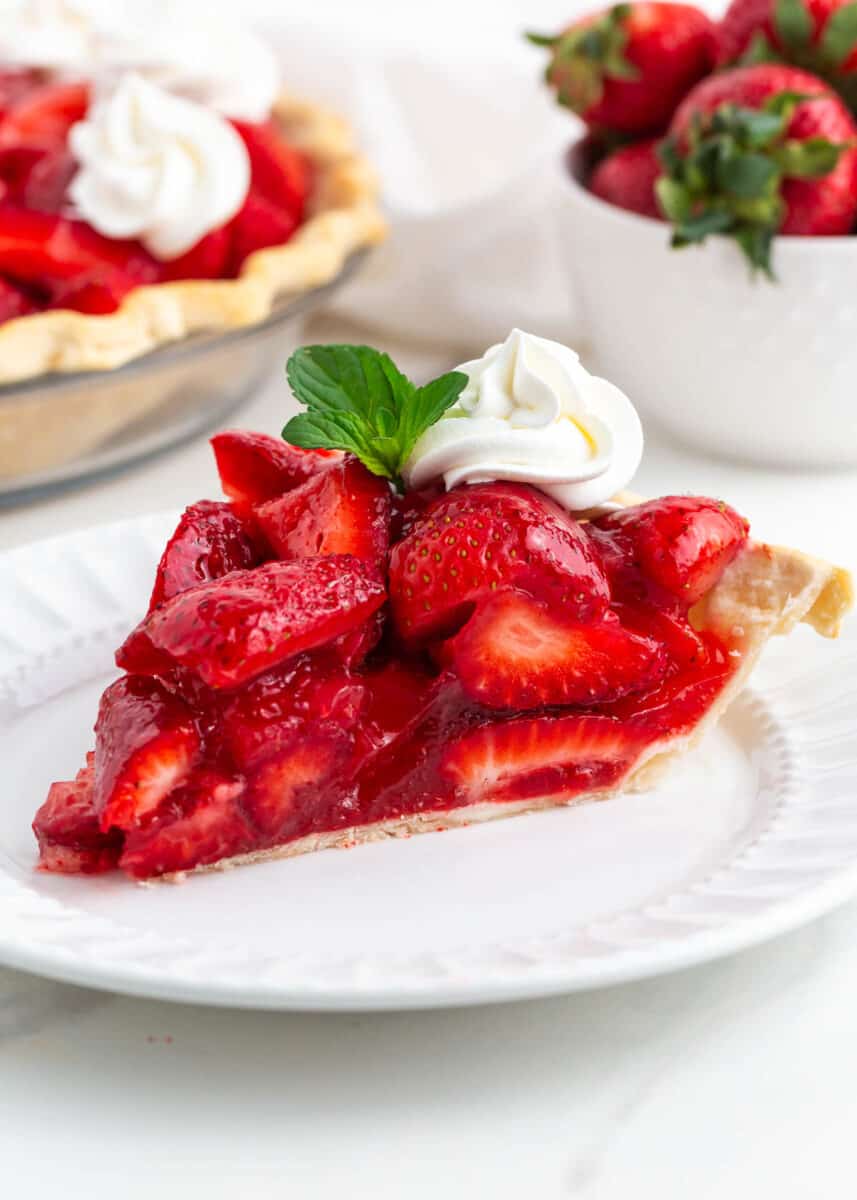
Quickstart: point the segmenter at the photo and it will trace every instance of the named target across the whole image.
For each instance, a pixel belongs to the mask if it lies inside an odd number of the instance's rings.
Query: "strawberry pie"
[[[111,369],[159,345],[201,330],[217,330],[255,323],[268,315],[279,293],[295,294],[332,280],[350,254],[383,235],[371,171],[353,149],[349,134],[337,117],[280,92],[279,71],[270,49],[243,31],[208,29],[204,38],[173,16],[159,30],[131,29],[106,7],[19,4],[0,32],[0,384],[54,371]]]
[[[363,346],[306,346],[290,358],[288,379],[303,408],[278,438],[241,431],[220,433],[212,441],[225,500],[201,500],[185,510],[158,564],[148,609],[117,651],[118,678],[103,692],[95,723],[95,749],[73,780],[54,783],[34,822],[43,870],[90,873],[118,868],[137,881],[453,826],[558,805],[573,805],[651,786],[672,759],[692,748],[744,684],[766,640],[804,622],[833,637],[852,598],[848,573],[795,551],[756,542],[744,517],[719,499],[685,495],[640,501],[623,492],[643,452],[639,420],[625,395],[587,372],[570,349],[517,331],[481,358],[418,388],[384,355]]]

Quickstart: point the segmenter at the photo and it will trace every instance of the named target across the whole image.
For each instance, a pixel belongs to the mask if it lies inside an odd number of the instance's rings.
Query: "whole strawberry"
[[[596,166],[589,179],[589,190],[598,197],[614,205],[645,216],[662,219],[655,192],[655,184],[663,170],[657,151],[657,139],[646,139],[623,146],[609,154]]]
[[[805,71],[778,64],[762,64],[719,73],[699,83],[678,107],[660,152],[665,172],[655,187],[660,206],[674,227],[673,246],[702,242],[710,233],[733,236],[753,267],[771,275],[771,246],[776,233],[799,236],[832,236],[849,234],[857,217],[857,127],[845,106],[827,84]]]
[[[853,110],[857,108],[857,7],[852,0],[733,0],[718,27],[718,64],[725,65],[780,59],[813,72],[833,84]]]
[[[552,51],[545,77],[561,103],[576,112],[592,128],[628,135],[662,132],[677,105],[689,88],[713,68],[717,51],[716,27],[704,13],[691,5],[643,2],[620,4],[579,19],[555,36],[528,34],[529,40]]]

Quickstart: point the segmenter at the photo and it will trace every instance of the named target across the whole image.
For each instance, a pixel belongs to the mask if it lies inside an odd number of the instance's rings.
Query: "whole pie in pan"
[[[350,132],[342,120],[282,89],[289,74],[270,42],[231,18],[187,4],[98,6],[76,0],[57,5],[21,0],[4,13],[0,39],[0,385],[56,371],[110,370],[160,345],[202,330],[224,330],[257,322],[267,316],[277,295],[299,293],[332,280],[351,253],[383,236],[372,173],[355,149]]]
[[[21,1],[5,12],[0,30],[0,491],[11,484],[39,486],[67,476],[66,463],[80,471],[105,466],[187,432],[191,420],[218,413],[255,383],[267,367],[266,348],[302,297],[346,277],[360,252],[385,235],[373,174],[342,118],[283,89],[289,73],[263,39],[206,9],[203,29],[186,4],[135,6]],[[188,354],[163,355],[110,379],[108,373],[160,347],[180,343],[198,334]],[[239,329],[251,334],[240,342],[216,335]],[[69,372],[98,376],[65,380]]]
[[[622,492],[643,450],[637,415],[619,390],[585,372],[570,349],[518,332],[483,357],[418,389],[384,356],[366,347],[305,347],[289,360],[289,381],[305,409],[286,426],[285,440],[243,431],[220,433],[212,441],[225,499],[198,501],[186,510],[163,550],[147,612],[116,653],[122,674],[103,693],[95,725],[95,748],[74,780],[54,783],[34,822],[43,870],[90,873],[117,867],[136,880],[146,880],[465,824],[532,810],[599,800],[649,787],[677,756],[690,752],[746,682],[767,640],[805,622],[825,637],[835,637],[853,596],[848,572],[797,551],[756,541],[745,518],[719,499],[684,494],[643,501]]]
[[[263,321],[280,295],[295,295],[333,280],[353,252],[380,241],[384,233],[372,170],[355,148],[347,123],[319,106],[281,92],[264,122],[229,121],[130,73],[105,100],[93,100],[92,84],[46,82],[38,71],[3,73],[0,67],[0,384],[9,384],[51,372],[111,370],[159,346],[201,331],[227,330]],[[173,122],[210,119],[215,128],[202,130],[215,158],[220,152],[218,132],[246,175],[235,193],[216,203],[208,221],[195,222],[179,241],[164,239],[162,215],[122,209],[123,195],[101,214],[97,189],[108,185],[98,178],[98,163],[83,165],[73,152],[95,156],[119,102],[129,111],[129,126],[149,102],[170,129]],[[159,202],[170,209],[175,190],[194,211],[217,181],[205,173],[197,189],[175,187]],[[134,185],[134,159],[153,158],[154,133],[127,150]],[[184,167],[171,138],[164,134],[163,173]],[[99,231],[81,212],[88,202],[103,227],[124,231],[121,237]],[[146,227],[142,238],[123,234],[126,229]],[[168,190],[160,175],[145,186]]]

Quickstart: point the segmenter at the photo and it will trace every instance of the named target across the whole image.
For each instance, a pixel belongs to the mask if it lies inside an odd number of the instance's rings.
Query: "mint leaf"
[[[467,375],[452,371],[419,388],[400,372],[389,356],[365,345],[318,345],[299,348],[288,360],[286,371],[291,390],[306,410],[289,420],[281,435],[294,445],[309,449],[337,449],[355,454],[372,473],[391,479],[400,489],[402,469],[418,438],[454,404],[467,382]]]

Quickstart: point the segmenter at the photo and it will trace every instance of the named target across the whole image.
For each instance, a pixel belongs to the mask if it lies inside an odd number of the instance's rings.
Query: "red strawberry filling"
[[[300,486],[284,495],[258,506],[255,510],[256,522],[276,555],[283,559],[301,559],[317,555],[348,554],[384,566],[389,552],[392,502],[390,489],[386,481],[369,473],[355,457],[348,456],[328,469],[317,473]]]
[[[87,115],[91,89],[80,83],[47,84],[38,72],[7,71],[0,73],[0,322],[46,309],[67,308],[90,314],[111,314],[137,286],[187,279],[215,279],[236,277],[252,252],[288,241],[301,224],[312,185],[311,169],[304,156],[289,144],[274,122],[235,124],[248,150],[251,167],[251,187],[241,211],[227,224],[210,232],[179,258],[159,263],[137,242],[104,238],[74,216],[67,191],[78,167],[66,146],[71,127]]]
[[[386,485],[353,458],[296,449],[255,434],[222,434],[214,442],[228,503],[202,502],[186,510],[160,561],[150,612],[118,652],[127,673],[105,691],[99,711],[95,756],[73,782],[54,784],[34,823],[44,870],[91,872],[118,866],[136,879],[180,871],[338,831],[488,803],[528,805],[615,787],[661,740],[693,728],[741,661],[736,651],[693,628],[689,610],[716,583],[747,538],[747,524],[729,508],[704,498],[668,497],[583,524],[524,485],[475,485],[395,507],[406,516],[390,549],[391,497]]]

